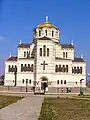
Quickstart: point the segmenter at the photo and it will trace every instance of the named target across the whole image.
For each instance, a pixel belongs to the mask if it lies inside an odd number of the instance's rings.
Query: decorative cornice
[[[71,61],[73,62],[85,62],[83,58],[74,58],[75,59]]]

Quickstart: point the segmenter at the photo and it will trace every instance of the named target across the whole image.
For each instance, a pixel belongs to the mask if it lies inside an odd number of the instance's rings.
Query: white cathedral
[[[15,57],[11,55],[9,57],[5,62],[5,78],[4,85],[7,86],[21,86],[25,87],[27,86],[31,88],[33,88],[34,87],[36,91],[42,92],[45,88],[46,92],[51,93],[61,92],[63,90],[61,89],[66,90],[66,88],[70,88],[72,89],[71,93],[74,90],[76,90],[81,87],[79,86],[82,84],[82,87],[86,87],[86,63],[83,58],[83,56],[79,57],[80,58],[75,57],[74,53],[75,53],[74,49],[74,45],[72,41],[70,44],[61,44],[60,37],[60,29],[48,21],[48,17],[46,17],[46,21],[45,22],[38,25],[34,30],[33,36],[33,40],[31,44],[23,43],[22,43],[21,39],[17,49],[18,51],[18,55]]]

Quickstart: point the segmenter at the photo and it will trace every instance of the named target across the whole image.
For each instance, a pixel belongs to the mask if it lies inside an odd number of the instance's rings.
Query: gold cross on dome
[[[48,16],[46,16],[46,22],[48,22]]]

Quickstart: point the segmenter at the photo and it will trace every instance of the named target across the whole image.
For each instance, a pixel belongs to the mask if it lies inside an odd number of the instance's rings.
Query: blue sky
[[[33,38],[33,29],[39,24],[45,21],[45,17],[46,15],[49,16],[49,21],[56,25],[56,26],[60,28],[61,33],[60,38],[60,42],[63,43],[70,43],[71,39],[72,40],[74,41],[75,49],[75,55],[77,56],[81,56],[79,55],[83,54],[85,59],[87,62],[87,71],[90,72],[90,0],[0,0],[0,73],[1,75],[4,71],[4,62],[8,57],[11,51],[12,55],[16,55],[17,53],[17,46],[19,42],[20,38],[24,43],[31,43]]]

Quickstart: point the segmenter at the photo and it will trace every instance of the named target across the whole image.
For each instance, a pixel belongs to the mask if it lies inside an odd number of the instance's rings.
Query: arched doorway
[[[48,86],[48,81],[47,77],[41,77],[41,90],[45,91],[44,92],[45,94],[46,89]]]

